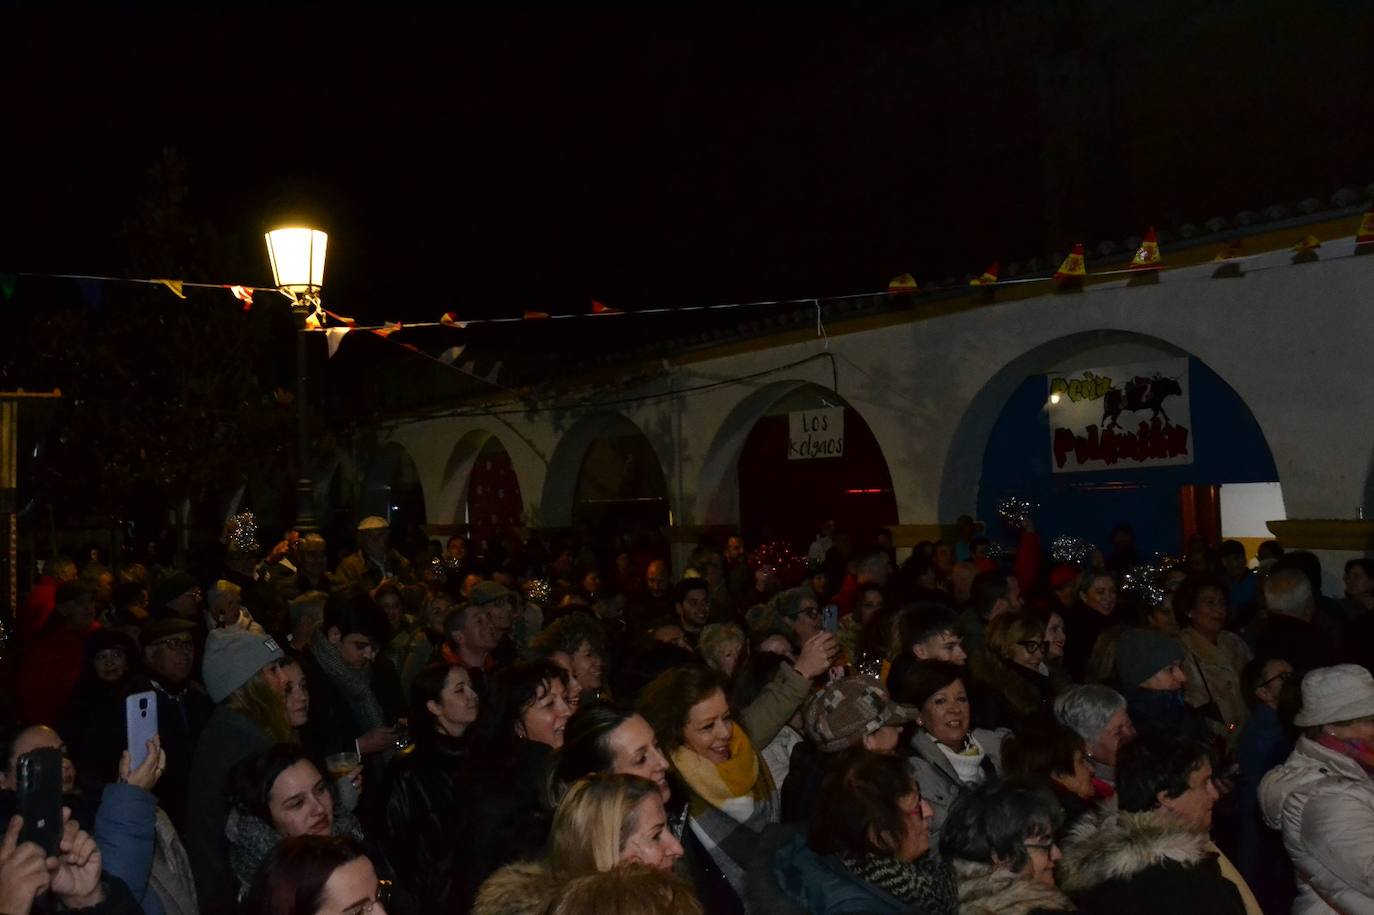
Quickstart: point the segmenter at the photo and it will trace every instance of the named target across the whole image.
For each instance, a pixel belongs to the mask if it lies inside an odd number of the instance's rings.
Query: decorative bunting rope
[[[329,329],[317,315],[312,315],[306,326],[312,330],[340,331],[331,335],[329,351],[332,357],[345,333],[365,330],[383,338],[402,330],[437,327],[461,329],[476,325],[626,316],[644,316],[763,307],[816,305],[818,312],[818,337],[828,338],[819,317],[819,297],[809,296],[790,299],[626,310],[610,307],[593,298],[589,312],[555,314],[529,310],[519,316],[460,319],[455,312],[447,312],[436,322],[388,322],[378,325],[362,326],[352,319],[322,308],[323,314],[343,326]],[[1077,284],[1088,278],[1135,275],[1164,271],[1154,228],[1150,229],[1127,266],[1113,270],[1087,271],[1083,244],[1076,244],[1055,273],[1001,280],[998,261],[967,284],[971,287],[991,289],[1036,283]],[[185,289],[227,289],[246,311],[252,308],[254,292],[275,293],[291,300],[291,295],[278,289],[241,284],[192,282],[169,278],[139,278],[29,272],[0,272],[0,292],[7,298],[13,295],[17,277],[161,285],[178,297],[186,300]],[[1214,260],[1219,264],[1238,265],[1273,254],[1274,250],[1243,254],[1240,240],[1229,244]],[[1374,209],[1364,213],[1355,237],[1356,251],[1374,243]],[[913,274],[901,274],[890,281],[886,291],[890,294],[919,295],[921,291]],[[1291,249],[1296,257],[1313,258],[1323,242],[1310,234]],[[881,291],[824,297],[826,302],[841,302],[883,295]]]

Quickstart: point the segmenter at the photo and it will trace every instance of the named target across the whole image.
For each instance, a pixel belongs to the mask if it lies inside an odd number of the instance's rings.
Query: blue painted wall
[[[1047,404],[1047,375],[1030,376],[1016,389],[994,425],[983,460],[977,512],[996,539],[1009,540],[996,515],[996,506],[1006,495],[1018,495],[1037,503],[1036,523],[1045,543],[1064,533],[1104,546],[1111,530],[1119,521],[1130,521],[1142,552],[1179,553],[1178,487],[1187,484],[1215,484],[1277,481],[1277,471],[1262,432],[1244,402],[1221,378],[1196,359],[1189,359],[1193,464],[1182,466],[1052,474]]]

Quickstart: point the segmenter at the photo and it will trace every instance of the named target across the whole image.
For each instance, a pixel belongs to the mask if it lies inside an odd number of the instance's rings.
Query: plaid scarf
[[[744,730],[734,723],[730,745],[730,758],[720,765],[710,762],[685,746],[673,751],[672,761],[688,787],[690,795],[688,804],[689,826],[737,894],[743,899],[745,869],[765,827],[778,820],[778,802],[772,780]]]
[[[336,647],[319,631],[314,634],[311,644],[311,655],[326,675],[345,697],[363,733],[384,725],[382,709],[371,687],[373,669],[371,663],[360,670],[349,667],[342,660]]]

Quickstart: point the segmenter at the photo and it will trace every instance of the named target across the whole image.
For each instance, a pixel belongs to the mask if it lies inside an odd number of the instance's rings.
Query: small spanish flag
[[[592,302],[592,313],[598,315],[623,314],[622,310],[608,307],[601,302],[593,299]]]
[[[385,322],[382,327],[371,329],[371,332],[381,337],[385,338],[402,329],[403,325],[399,322]]]
[[[1152,270],[1161,268],[1161,261],[1155,228],[1152,225],[1133,256],[1129,270]]]
[[[1083,279],[1086,275],[1086,271],[1084,259],[1084,249],[1082,243],[1077,243],[1066,257],[1052,278],[1057,282],[1074,281]]]
[[[462,328],[466,327],[466,323],[459,320],[459,315],[455,312],[446,312],[441,317],[440,322],[441,326],[447,327]]]
[[[1314,236],[1309,234],[1296,244],[1292,249],[1294,252],[1299,254],[1311,252],[1321,247],[1322,242]]]
[[[158,278],[154,278],[154,282],[162,284],[180,299],[186,299],[183,289],[183,281],[178,279]]]
[[[897,276],[890,280],[888,287],[888,293],[894,294],[899,293],[915,293],[919,292],[919,287],[917,282],[913,275],[907,273]]]
[[[551,315],[549,313],[536,311],[526,311],[523,315],[523,320],[545,320],[550,319]]]
[[[252,288],[239,285],[232,285],[229,287],[232,294],[235,298],[243,303],[243,310],[248,311],[252,308],[253,302]]]
[[[1243,252],[1243,247],[1240,240],[1236,240],[1226,245],[1214,258],[1214,262],[1225,262],[1242,256]]]
[[[1357,231],[1356,242],[1357,246],[1374,243],[1374,207],[1364,213]]]
[[[998,262],[993,262],[982,274],[981,276],[970,281],[969,286],[992,286],[998,284],[1000,271]]]

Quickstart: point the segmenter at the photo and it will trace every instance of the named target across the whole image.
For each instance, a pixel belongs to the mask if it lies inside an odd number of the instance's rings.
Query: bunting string
[[[563,314],[529,310],[518,316],[461,318],[456,312],[446,312],[438,321],[414,322],[387,322],[377,325],[361,325],[347,316],[323,308],[307,320],[309,330],[329,331],[329,354],[334,355],[344,335],[352,331],[367,331],[383,339],[402,330],[441,327],[463,330],[471,326],[574,319],[650,316],[784,306],[816,306],[818,338],[829,341],[821,319],[820,304],[869,299],[884,294],[880,291],[835,296],[780,299],[701,305],[671,306],[626,310],[608,306],[599,300],[590,299],[590,310]],[[1104,270],[1087,270],[1083,246],[1077,244],[1054,273],[1001,279],[999,263],[994,262],[981,275],[969,281],[968,286],[984,290],[1033,284],[1080,285],[1084,280],[1164,271],[1155,231],[1151,227],[1131,260],[1123,267]],[[7,299],[14,294],[17,278],[65,279],[81,283],[128,283],[161,286],[184,301],[188,289],[224,289],[248,311],[256,293],[274,293],[290,300],[290,294],[276,288],[243,284],[197,282],[170,278],[145,278],[34,272],[0,272],[0,291]],[[1216,264],[1236,267],[1275,254],[1273,250],[1245,254],[1236,240],[1215,257]],[[1364,214],[1355,237],[1355,251],[1338,256],[1352,256],[1374,244],[1374,209]],[[923,294],[914,276],[907,272],[890,280],[886,293],[914,297]],[[1323,241],[1309,234],[1291,248],[1295,261],[1315,259]],[[463,347],[450,347],[439,357],[425,356],[451,366]],[[326,327],[326,319],[337,323],[338,327]],[[952,291],[944,286],[936,291],[943,293]]]

